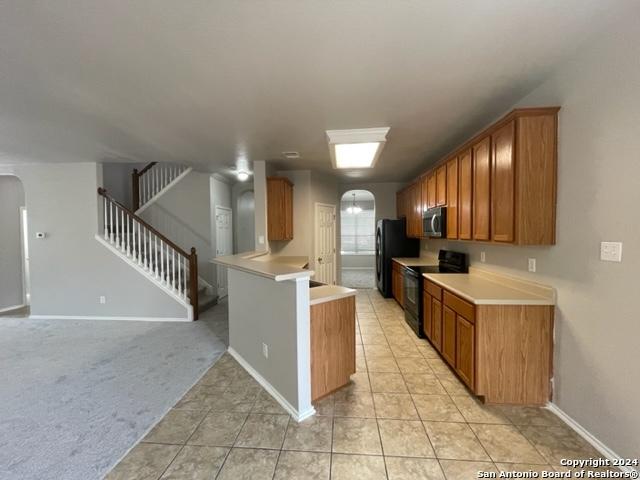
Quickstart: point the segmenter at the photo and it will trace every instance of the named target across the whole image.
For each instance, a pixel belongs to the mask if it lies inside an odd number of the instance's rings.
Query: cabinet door
[[[422,209],[422,213],[423,213],[427,210],[428,206],[428,175],[424,175],[421,180],[421,191]],[[421,231],[422,229],[422,222],[421,224]]]
[[[491,208],[490,195],[490,185],[491,181],[490,172],[490,145],[491,139],[488,137],[473,146],[473,238],[476,240],[490,240],[490,212]]]
[[[423,291],[423,332],[428,339],[432,341],[432,329],[433,325],[432,316],[432,297],[428,293]]]
[[[473,190],[472,179],[473,178],[472,171],[473,170],[471,148],[459,156],[458,163],[458,209],[459,213],[458,218],[458,235],[459,239],[466,240],[472,239],[472,194]]]
[[[434,346],[438,351],[442,351],[442,305],[440,301],[433,297],[431,298],[432,316],[432,342]]]
[[[432,208],[436,206],[436,176],[435,172],[431,172],[428,176],[427,182],[428,186],[427,192],[428,196],[428,208]]]
[[[436,198],[437,206],[441,206],[446,205],[447,199],[447,168],[445,164],[437,168],[436,175]]]
[[[404,277],[402,271],[398,272],[398,301],[400,304],[400,306],[404,308]]]
[[[446,174],[447,186],[446,190],[447,204],[447,216],[446,220],[447,238],[450,239],[454,239],[458,238],[458,159],[455,158],[447,162],[446,167]]]
[[[457,315],[456,332],[456,370],[465,383],[473,390],[475,377],[474,371],[475,347],[474,349],[475,338],[474,325],[460,315]]]
[[[411,194],[410,213],[410,236],[413,238],[418,238],[421,236],[419,227],[420,221],[421,199],[421,187],[418,181],[411,186],[410,190]]]
[[[515,174],[514,151],[514,145],[515,123],[513,120],[495,132],[492,136],[491,194],[491,208],[492,240],[502,242],[514,242],[515,207],[514,192]]]
[[[269,240],[284,240],[287,238],[286,231],[286,211],[284,186],[285,184],[282,180],[276,178],[267,180],[267,227]]]
[[[456,313],[451,309],[445,305],[443,308],[442,323],[442,354],[445,359],[451,366],[455,368],[456,354]]]
[[[293,239],[293,187],[291,184],[284,182],[283,185],[283,189],[284,217],[284,235],[286,240],[290,240]]]
[[[403,217],[402,198],[402,192],[396,192],[396,217],[399,219]]]

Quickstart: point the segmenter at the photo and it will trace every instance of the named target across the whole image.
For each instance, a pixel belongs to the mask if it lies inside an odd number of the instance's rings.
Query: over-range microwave
[[[427,209],[423,214],[423,235],[426,237],[444,237],[446,234],[446,207],[436,207]]]

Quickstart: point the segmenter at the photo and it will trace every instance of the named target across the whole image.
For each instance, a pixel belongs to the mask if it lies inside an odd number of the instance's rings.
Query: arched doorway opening
[[[28,236],[27,231],[25,200],[25,195],[22,183],[18,177],[10,175],[0,175],[0,225],[3,225],[0,229],[0,313],[12,315],[27,307],[29,303],[29,285],[28,262],[29,257],[27,243]]]
[[[375,288],[375,197],[369,190],[349,190],[342,195],[340,204],[341,238],[341,281],[342,285],[353,288]]]

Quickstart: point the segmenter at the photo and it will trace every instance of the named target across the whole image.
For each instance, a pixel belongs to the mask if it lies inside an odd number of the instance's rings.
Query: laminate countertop
[[[213,258],[211,262],[225,267],[238,270],[279,281],[291,280],[292,279],[309,277],[313,275],[314,271],[307,269],[308,263],[308,257],[294,256],[283,256],[273,255],[268,252],[247,252],[238,254]]]
[[[324,286],[315,287],[310,289],[310,305],[314,305],[349,297],[356,295],[356,290],[342,286],[334,285],[322,285]]]
[[[471,271],[469,274],[423,274],[424,278],[433,282],[466,300],[477,305],[556,305],[555,290],[551,287],[511,277],[503,276],[487,272]]]
[[[410,266],[438,266],[438,260],[433,258],[413,257],[398,257],[396,258],[392,258],[392,261],[394,261],[405,267]]]

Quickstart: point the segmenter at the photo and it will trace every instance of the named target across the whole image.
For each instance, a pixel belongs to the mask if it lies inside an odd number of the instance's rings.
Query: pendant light
[[[355,201],[356,193],[352,193],[353,197],[352,206],[348,207],[346,210],[348,214],[353,214],[357,215],[358,214],[362,211],[362,207],[357,206]]]

